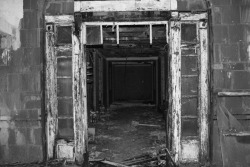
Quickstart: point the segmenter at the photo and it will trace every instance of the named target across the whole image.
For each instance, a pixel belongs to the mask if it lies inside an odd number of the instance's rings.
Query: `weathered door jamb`
[[[170,138],[168,141],[168,146],[173,154],[174,160],[178,165],[180,163],[181,143],[181,85],[181,56],[180,25],[181,21],[199,22],[199,28],[200,34],[199,32],[201,56],[200,62],[199,83],[199,98],[199,119],[199,124],[200,128],[199,132],[200,136],[199,135],[200,140],[199,161],[204,164],[208,162],[209,156],[209,124],[208,120],[209,110],[209,75],[208,46],[207,13],[194,14],[188,13],[184,13],[172,12],[175,17],[170,23],[170,43],[169,72],[169,112],[168,120],[170,120],[168,127],[169,130],[168,135]]]
[[[72,70],[73,74],[72,76],[73,108],[74,130],[74,156],[77,162],[81,163],[84,162],[88,163],[86,156],[87,154],[87,114],[86,73],[86,58],[84,53],[84,49],[80,42],[80,38],[72,31],[72,45],[69,47],[72,47]],[[57,133],[57,117],[58,113],[57,108],[57,95],[56,72],[55,37],[53,30],[54,25],[73,26],[74,19],[73,15],[61,15],[59,16],[45,16],[46,26],[47,30],[46,35],[46,69],[45,76],[46,74],[45,98],[47,118],[46,119],[46,136],[47,154],[46,152],[47,159],[55,158],[56,137]]]

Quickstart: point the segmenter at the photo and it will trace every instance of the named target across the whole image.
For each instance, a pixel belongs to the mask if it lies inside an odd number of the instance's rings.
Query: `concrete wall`
[[[213,50],[213,60],[212,64],[213,80],[213,99],[214,117],[215,115],[213,126],[213,143],[213,164],[216,166],[221,166],[222,162],[221,153],[222,144],[219,137],[218,122],[216,118],[217,110],[215,109],[217,105],[224,105],[230,113],[239,121],[246,130],[250,130],[250,121],[247,115],[250,114],[250,97],[218,97],[216,92],[223,91],[250,91],[250,55],[250,34],[249,36],[250,29],[249,25],[250,21],[250,1],[246,0],[211,0],[212,14],[212,21],[213,35],[211,39],[214,41]],[[241,142],[236,138],[238,146],[244,145],[245,149],[248,149],[248,154],[250,151],[250,142]],[[234,156],[232,158],[235,162],[242,156],[250,157],[248,155],[240,154],[242,155]],[[237,150],[232,150],[233,155]],[[241,153],[244,153],[243,149]]]
[[[232,163],[227,166],[243,166],[250,162],[245,159],[249,159],[250,146],[249,137],[243,137],[240,139],[236,137],[231,137],[234,139],[221,139],[219,134],[220,130],[219,128],[221,120],[218,123],[217,116],[217,106],[225,106],[225,109],[231,113],[241,125],[243,129],[250,130],[250,121],[248,116],[250,113],[250,96],[236,97],[219,97],[217,92],[230,91],[250,91],[250,13],[250,0],[208,0],[210,3],[212,17],[211,24],[212,32],[211,30],[210,40],[212,42],[212,49],[210,53],[212,72],[211,70],[212,78],[212,96],[213,103],[211,107],[212,120],[211,127],[212,127],[211,132],[211,146],[212,166],[223,166],[222,155],[224,151],[224,160]],[[206,9],[206,3],[202,0],[177,0],[178,4],[178,10],[183,11],[197,11]],[[226,146],[231,148],[230,143],[235,147],[227,150]],[[230,140],[230,142],[226,144],[226,140]],[[230,122],[233,124],[236,122]]]
[[[4,3],[2,12],[4,13],[1,18],[12,25],[12,30],[13,40],[11,40],[11,47],[9,47],[9,59],[0,65],[0,136],[0,163],[11,162],[25,162],[42,160],[43,156],[42,141],[42,114],[41,110],[42,102],[41,98],[42,93],[41,86],[42,66],[42,59],[44,42],[43,37],[44,30],[43,29],[43,1],[39,0],[26,0],[22,1],[18,0],[5,0],[0,3]],[[1,54],[3,54],[3,50],[1,50]]]
[[[44,129],[44,108],[43,99],[44,87],[43,74],[45,45],[44,38],[45,31],[44,28],[44,19],[45,11],[49,14],[53,15],[58,14],[73,14],[73,0],[69,1],[70,0],[55,0],[45,3],[45,0],[1,0],[0,5],[0,11],[1,15],[0,20],[1,55],[2,55],[7,45],[9,50],[8,58],[0,56],[0,130],[0,164],[15,162],[25,162],[42,161],[44,157],[45,145],[43,138],[45,137],[43,133]],[[7,41],[5,40],[6,35],[11,35],[16,38]],[[19,45],[14,41],[18,41],[18,36],[13,36],[20,33]]]
[[[44,107],[42,96],[44,91],[43,71],[44,61],[44,15],[73,14],[73,0],[51,0],[45,3],[45,0],[18,0],[18,2],[13,3],[16,10],[10,15],[2,15],[3,10],[0,8],[1,17],[0,20],[0,33],[6,35],[1,37],[1,55],[6,47],[9,49],[7,56],[1,56],[0,70],[0,164],[19,161],[24,162],[41,161],[44,157],[43,129]],[[249,62],[250,56],[250,0],[210,0],[212,12],[212,22],[213,34],[211,38],[214,42],[212,54],[213,92],[213,112],[216,117],[215,105],[219,104],[224,104],[229,111],[239,120],[246,129],[250,129],[250,120],[246,117],[250,112],[250,97],[218,97],[216,92],[225,90],[230,91],[250,91],[250,66]],[[218,134],[218,121],[214,119],[212,135],[213,135],[212,142],[213,146],[212,148],[213,166],[219,166],[222,164],[220,142]],[[182,11],[201,10],[207,9],[203,0],[178,0],[178,9]],[[13,45],[15,42],[5,37],[9,35],[18,34],[20,31],[20,45]],[[14,25],[8,17],[18,13],[20,23]],[[249,142],[244,142],[245,146],[250,148]],[[10,2],[10,0],[1,0],[1,2]],[[12,27],[15,27],[15,31],[12,31]],[[7,11],[6,7],[0,5]]]

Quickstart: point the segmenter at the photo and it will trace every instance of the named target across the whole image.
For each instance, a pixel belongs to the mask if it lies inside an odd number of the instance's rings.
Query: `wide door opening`
[[[130,165],[139,163],[128,159],[139,156],[145,159],[149,159],[158,154],[166,148],[166,113],[166,97],[167,69],[167,59],[168,55],[166,34],[167,28],[167,22],[154,25],[125,25],[119,26],[119,45],[116,40],[117,34],[117,27],[102,25],[103,38],[103,44],[100,46],[88,41],[88,34],[92,34],[96,30],[92,25],[92,29],[87,26],[87,43],[86,48],[88,69],[87,73],[88,77],[88,88],[87,97],[88,95],[89,129],[89,156],[91,160],[96,159],[106,159],[115,162]],[[154,159],[156,164],[158,159]],[[166,159],[163,155],[162,159]]]
[[[72,30],[72,18],[63,17],[59,21],[53,17],[47,17],[46,48],[46,109],[48,114],[46,119],[47,139],[47,157],[65,158],[70,161],[74,160],[88,164],[88,159],[93,160],[104,158],[120,163],[132,165],[129,158],[138,157],[150,158],[152,155],[159,161],[155,156],[160,154],[163,149],[165,154],[159,160],[166,160],[166,157],[178,164],[190,165],[206,163],[209,153],[208,129],[209,99],[208,89],[209,83],[209,67],[206,13],[198,14],[180,13],[179,19],[169,21],[125,22],[83,22],[79,36]]]

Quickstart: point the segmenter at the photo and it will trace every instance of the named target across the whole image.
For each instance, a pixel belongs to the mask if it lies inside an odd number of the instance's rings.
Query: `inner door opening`
[[[89,126],[90,131],[89,139],[89,154],[92,159],[106,158],[116,162],[122,163],[123,160],[144,154],[150,156],[162,149],[166,148],[166,132],[164,114],[165,109],[162,102],[166,100],[166,75],[167,53],[167,22],[153,22],[150,24],[141,22],[129,23],[124,23],[114,26],[109,23],[100,23],[102,31],[96,23],[82,23],[86,25],[86,47],[87,62],[89,71],[86,75],[89,75],[88,89],[87,96],[88,94]],[[91,34],[99,34],[96,31],[102,32],[104,36],[100,36],[98,41],[96,38],[92,39]],[[98,114],[99,118],[95,118]],[[91,105],[91,101],[94,101]]]
[[[171,158],[178,164],[198,164],[207,162],[209,153],[208,127],[209,102],[208,85],[209,87],[208,45],[206,13],[197,14],[179,13],[178,19],[169,21],[149,22],[83,22],[80,37],[74,34],[70,36],[68,32],[73,31],[73,20],[66,17],[62,19],[47,18],[46,49],[46,83],[47,133],[47,150],[48,158],[56,157],[88,163],[88,154],[91,154],[90,147],[91,137],[97,137],[98,131],[105,132],[102,128],[108,129],[107,134],[101,134],[102,141],[109,139],[115,141],[122,141],[123,137],[115,136],[122,131],[118,129],[122,127],[126,135],[130,137],[133,132],[144,126],[138,124],[157,125],[150,128],[163,128],[149,134],[142,133],[141,139],[149,137],[151,144],[158,144],[169,149]],[[61,36],[57,33],[67,27],[66,36],[61,43],[56,39]],[[129,70],[143,71],[136,74],[129,72],[130,76],[121,77],[125,74],[125,67]],[[63,107],[66,103],[61,102],[67,98],[70,102],[68,107]],[[132,86],[132,91],[126,89],[128,84],[135,85],[136,89]],[[100,155],[104,151],[108,152],[108,148],[102,148]],[[128,141],[124,148],[136,140]],[[100,121],[100,129],[94,126]],[[128,83],[122,82],[122,77],[126,81],[133,80]],[[111,155],[120,157],[117,152]],[[116,120],[120,126],[113,125]],[[167,140],[162,144],[159,139]],[[138,104],[128,104],[132,101]],[[131,106],[135,108],[124,109]],[[124,94],[118,94],[125,90]],[[71,123],[59,123],[63,121]],[[165,133],[159,133],[162,129]],[[132,93],[137,91],[136,96]],[[127,102],[122,104],[116,102]],[[134,135],[141,133],[137,131]],[[135,149],[144,149],[140,147]],[[119,144],[114,147],[118,148]]]

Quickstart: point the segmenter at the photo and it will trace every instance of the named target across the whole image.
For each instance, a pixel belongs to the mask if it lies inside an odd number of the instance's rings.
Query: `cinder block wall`
[[[250,120],[248,115],[250,114],[250,97],[218,97],[218,92],[227,91],[250,91],[250,24],[250,0],[208,0],[210,3],[212,17],[211,24],[212,30],[210,36],[210,40],[212,43],[212,48],[210,51],[211,64],[212,88],[212,97],[213,103],[211,107],[212,120],[211,125],[211,146],[212,166],[223,166],[221,147],[222,144],[220,140],[219,133],[216,106],[225,106],[230,113],[239,121],[246,130],[250,130]],[[183,11],[194,11],[206,9],[205,1],[201,0],[178,0],[178,10]],[[244,148],[250,152],[250,143],[249,138],[242,139],[242,141],[238,141],[239,146],[234,146],[237,148]],[[240,159],[242,155],[234,156],[235,163]]]
[[[42,99],[41,79],[43,66],[42,62],[44,42],[43,37],[44,32],[43,25],[43,0],[23,0],[23,18],[20,22],[19,29],[20,27],[20,35],[21,47],[16,50],[10,50],[10,58],[8,64],[0,66],[0,83],[1,87],[0,94],[0,163],[40,161],[43,157],[42,138]]]
[[[233,114],[246,130],[250,130],[250,121],[248,116],[250,113],[250,97],[218,97],[216,92],[225,91],[250,91],[250,50],[248,49],[250,45],[250,29],[249,25],[250,21],[250,0],[211,0],[212,8],[212,21],[213,35],[211,39],[214,41],[213,50],[213,60],[212,64],[213,80],[213,96],[214,118],[212,134],[213,136],[212,140],[213,144],[212,152],[213,154],[213,165],[218,166],[222,166],[221,151],[221,146],[220,139],[218,135],[218,123],[216,117],[217,112],[215,108],[218,105],[224,105],[231,114]],[[243,140],[238,142],[239,145],[245,145],[242,147],[249,148],[250,153],[250,141]],[[236,160],[237,156],[235,156]]]
[[[11,50],[9,64],[0,64],[0,164],[19,162],[26,162],[43,161],[45,149],[44,120],[44,114],[45,116],[43,95],[44,91],[44,75],[43,71],[45,58],[45,29],[44,18],[45,14],[53,15],[62,14],[73,14],[73,0],[51,0],[47,2],[44,0],[23,0],[23,18],[20,23],[20,34],[21,46],[17,51]]]
[[[44,15],[73,14],[73,0],[50,0],[45,3],[45,0],[23,0],[24,15],[21,24],[21,47],[15,51],[11,51],[11,58],[7,65],[0,65],[0,164],[11,162],[24,162],[41,161],[44,157],[45,146],[43,142],[43,130],[44,106],[42,97],[44,89],[43,81],[44,51]],[[250,21],[250,4],[249,0],[210,0],[212,9],[212,20],[213,36],[210,37],[214,40],[213,51],[212,65],[213,81],[213,96],[214,104],[213,109],[218,103],[224,104],[231,113],[243,117],[239,120],[246,128],[250,128],[250,120],[247,120],[246,114],[250,114],[250,97],[218,97],[217,92],[225,90],[231,91],[235,90],[244,91],[249,91],[250,87],[250,68],[249,59],[250,29],[249,25]],[[213,135],[212,141],[213,165],[219,167],[222,163],[218,133],[217,120],[214,119],[212,135]],[[203,0],[178,0],[178,9],[183,11],[202,10],[207,9]],[[250,147],[248,142],[246,146]]]

